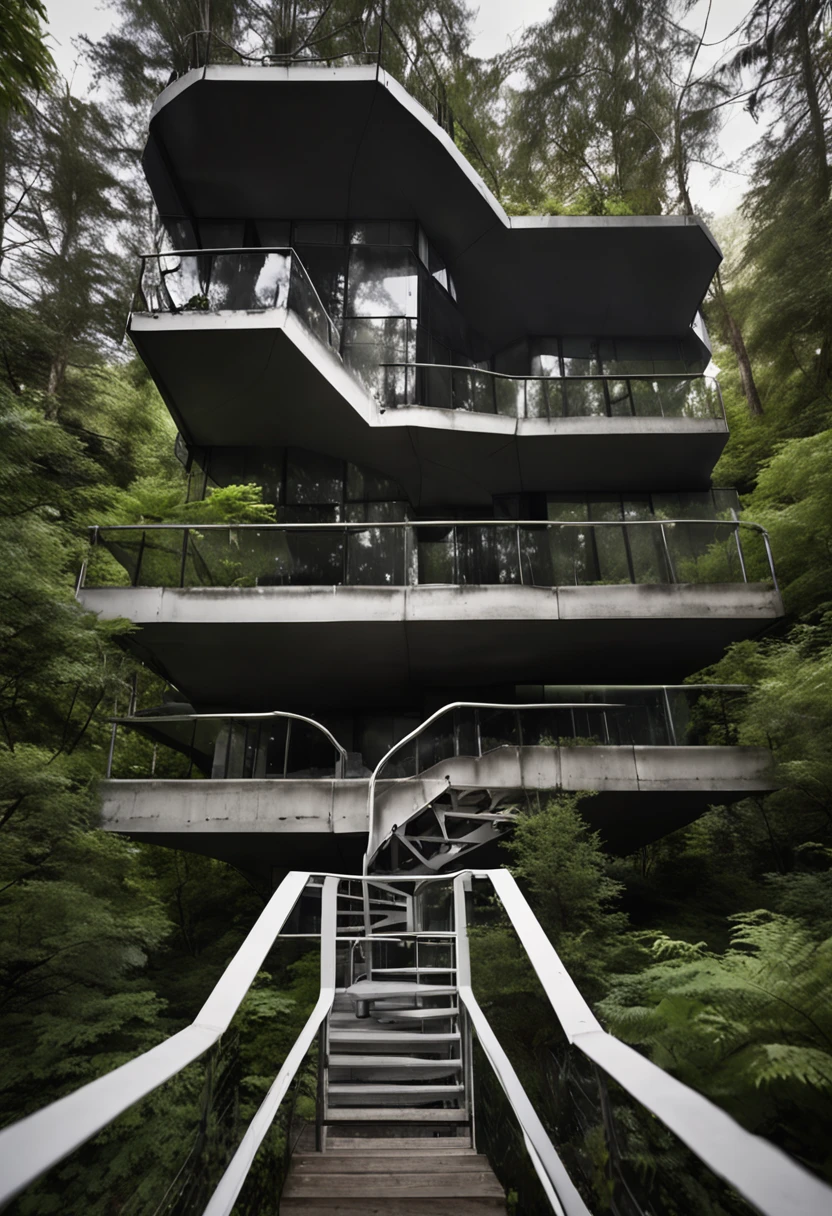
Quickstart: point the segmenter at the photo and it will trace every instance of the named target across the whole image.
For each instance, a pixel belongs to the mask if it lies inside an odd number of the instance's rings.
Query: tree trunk
[[[714,281],[714,298],[723,330],[735,356],[739,371],[742,391],[745,398],[750,416],[755,417],[763,416],[764,412],[763,405],[757,388],[749,355],[740,327],[730,310],[719,270]]]
[[[809,110],[813,150],[816,169],[815,194],[818,203],[822,207],[829,201],[830,175],[828,162],[824,115],[822,111],[816,83],[809,26],[806,11],[805,0],[799,0],[797,11],[798,43],[804,89]]]

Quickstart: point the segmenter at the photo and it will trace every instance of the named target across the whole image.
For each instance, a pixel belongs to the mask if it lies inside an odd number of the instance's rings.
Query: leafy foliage
[[[616,1035],[648,1049],[653,1060],[722,1105],[749,1128],[769,1136],[819,1168],[824,1168],[828,1148],[825,1132],[832,1114],[832,1003],[828,997],[832,978],[832,939],[820,940],[803,922],[767,910],[732,915],[731,946],[721,955],[708,950],[703,943],[693,944],[658,934],[651,945],[652,963],[637,974],[617,979],[600,1007]]]

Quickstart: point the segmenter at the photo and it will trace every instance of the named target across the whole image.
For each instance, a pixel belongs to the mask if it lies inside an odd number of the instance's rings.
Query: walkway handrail
[[[710,1169],[766,1216],[815,1216],[832,1208],[832,1190],[777,1147],[741,1127],[727,1113],[603,1030],[569,975],[508,870],[465,870],[447,875],[396,875],[396,883],[453,883],[459,994],[523,1131],[533,1163],[558,1216],[587,1216],[587,1211],[473,993],[464,915],[465,877],[489,880],[502,904],[569,1041],[666,1126]],[[191,1026],[117,1069],[0,1132],[0,1205],[7,1203],[25,1187],[210,1048],[225,1031],[312,874],[292,871],[282,882]],[[340,879],[375,884],[373,877],[317,873],[322,878],[321,987],[318,1002],[245,1135],[206,1210],[206,1216],[228,1216],[281,1101],[317,1030],[334,1001],[337,884]]]
[[[724,1180],[766,1216],[814,1216],[832,1209],[832,1190],[776,1146],[743,1128],[720,1108],[602,1028],[564,966],[509,870],[473,871],[475,876],[488,878],[512,923],[570,1044],[577,1048],[674,1133],[712,1172]]]
[[[290,872],[279,886],[191,1025],[125,1064],[1,1131],[0,1136],[0,1207],[135,1104],[203,1055],[224,1034],[308,881],[310,873]]]
[[[291,1049],[245,1133],[242,1140],[204,1211],[203,1216],[229,1216],[251,1168],[256,1154],[272,1124],[287,1090],[299,1067],[310,1048],[322,1023],[332,1008],[335,996],[336,980],[337,891],[339,879],[333,875],[324,878],[321,914],[321,985],[320,994],[312,1013]]]
[[[266,720],[278,718],[299,721],[311,726],[324,735],[337,751],[339,759],[336,768],[336,779],[346,776],[347,752],[330,731],[323,724],[312,718],[289,711],[268,711],[263,713],[253,712],[209,714],[135,715],[123,718],[116,717],[112,719],[114,725],[122,725],[137,728],[147,724],[167,724],[175,722],[224,721],[234,722],[242,720]],[[108,778],[110,773],[108,765]]]
[[[465,1006],[484,1052],[518,1120],[530,1158],[556,1216],[590,1216],[588,1209],[571,1180],[507,1056],[477,1001],[471,985],[470,953],[467,932],[464,885],[468,876],[459,873],[453,880],[454,918],[456,937],[456,975],[459,1000]]]

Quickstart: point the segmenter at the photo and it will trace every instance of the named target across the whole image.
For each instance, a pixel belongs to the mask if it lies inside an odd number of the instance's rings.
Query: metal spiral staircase
[[[320,988],[317,1001],[204,1209],[204,1216],[229,1216],[296,1075],[317,1043],[317,1098],[314,1128],[296,1146],[279,1205],[286,1213],[362,1212],[377,1216],[471,1216],[504,1210],[505,1194],[483,1149],[491,1147],[477,1118],[478,1068],[491,1069],[545,1203],[558,1216],[588,1216],[587,1196],[577,1186],[475,995],[467,935],[475,884],[484,887],[490,907],[499,906],[558,1021],[568,1047],[600,1079],[678,1140],[692,1163],[764,1216],[816,1216],[832,1209],[831,1190],[769,1142],[747,1132],[720,1109],[602,1029],[576,987],[510,873],[504,869],[460,869],[459,860],[512,824],[504,786],[497,802],[487,783],[487,756],[446,761],[433,771],[376,786],[390,751],[369,779],[368,845],[363,876],[292,872],[285,877],[193,1023],[156,1047],[0,1133],[0,1207],[217,1044],[226,1031],[279,936],[312,938],[320,944]],[[404,823],[391,824],[384,804],[394,786],[406,791]],[[621,1213],[654,1216],[652,1206],[628,1205]]]

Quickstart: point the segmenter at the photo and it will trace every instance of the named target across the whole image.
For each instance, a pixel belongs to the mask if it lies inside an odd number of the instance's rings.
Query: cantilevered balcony
[[[680,336],[689,329],[722,255],[703,221],[692,217],[509,217],[448,134],[396,79],[378,65],[274,65],[262,63],[202,64],[164,89],[154,106],[143,165],[158,208],[168,225],[193,230],[204,221],[298,217],[309,219],[418,219],[455,280],[462,313],[498,349],[533,333],[596,333],[599,317],[612,336]]]
[[[705,488],[729,434],[718,387],[715,380],[697,375],[638,374],[631,363],[615,376],[561,376],[558,358],[554,376],[507,376],[477,368],[418,363],[415,356],[428,331],[416,317],[416,302],[430,288],[434,317],[445,304],[444,333],[463,326],[452,300],[410,252],[398,251],[392,267],[366,264],[374,251],[363,246],[361,267],[351,270],[347,307],[360,315],[345,318],[341,332],[328,315],[297,254],[288,249],[248,249],[155,255],[145,258],[129,332],[189,446],[298,446],[367,465],[399,481],[416,507],[448,502],[487,506],[494,495],[547,488],[659,489]]]
[[[93,546],[79,592],[80,602],[106,619],[126,619],[139,628],[124,640],[198,706],[266,709],[277,700],[299,707],[412,701],[414,690],[516,682],[681,677],[716,660],[730,642],[755,635],[783,614],[765,533],[755,525],[725,521],[645,520],[626,522],[500,522],[490,521],[315,525],[106,527],[92,530]]]
[[[686,686],[546,689],[557,703],[529,708],[456,706],[431,723],[379,768],[382,754],[348,752],[324,725],[293,714],[207,716],[158,710],[116,722],[107,780],[103,784],[102,826],[138,839],[207,854],[262,873],[323,853],[332,863],[355,864],[367,841],[371,770],[376,769],[373,822],[381,864],[396,860],[396,868],[439,868],[475,846],[481,855],[511,827],[511,807],[543,791],[598,791],[584,806],[584,814],[614,851],[629,851],[691,820],[709,806],[772,789],[771,756],[766,748],[739,746],[735,716],[745,690],[740,686]]]

